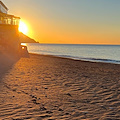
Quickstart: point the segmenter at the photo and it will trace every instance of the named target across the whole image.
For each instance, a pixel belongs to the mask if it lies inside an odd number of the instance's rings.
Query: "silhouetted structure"
[[[17,17],[13,15],[10,15],[6,12],[8,12],[8,8],[6,7],[2,1],[0,1],[0,48],[4,50],[5,51],[13,53],[18,53],[21,47],[20,44],[21,46],[19,39],[19,33],[18,28],[20,17]]]

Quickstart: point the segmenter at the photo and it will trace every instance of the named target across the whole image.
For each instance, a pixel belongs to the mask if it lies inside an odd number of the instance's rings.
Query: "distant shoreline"
[[[96,45],[101,46],[120,46],[120,44],[74,44],[70,43],[72,44],[66,43],[45,43],[35,42],[36,43],[42,44],[53,45],[91,45],[95,46],[93,45],[98,46]],[[25,43],[27,43],[26,41]],[[23,41],[23,43],[24,43],[24,42]],[[33,42],[33,43],[34,43],[34,42]]]

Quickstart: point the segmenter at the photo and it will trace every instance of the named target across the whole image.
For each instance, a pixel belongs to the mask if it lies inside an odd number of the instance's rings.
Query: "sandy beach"
[[[50,56],[30,54],[28,58],[23,58],[15,60],[3,59],[0,55],[0,120],[60,120],[58,119],[65,120],[120,120],[120,65],[114,64],[88,62],[68,59]]]

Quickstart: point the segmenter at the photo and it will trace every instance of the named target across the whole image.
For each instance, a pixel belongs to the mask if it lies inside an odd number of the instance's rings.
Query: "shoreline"
[[[56,57],[55,58],[67,59],[75,61],[79,61],[84,62],[92,63],[105,64],[117,65],[120,66],[120,63],[104,62],[100,61],[96,62],[98,61],[94,61],[90,60],[92,61],[87,60],[77,59],[66,57],[59,56],[55,55],[51,55],[41,54],[33,53],[29,53],[30,56],[30,54],[33,55],[43,56],[54,57],[52,58]],[[116,61],[117,61],[117,60],[116,59]]]
[[[8,69],[1,73],[0,84],[0,119],[22,119],[20,120],[28,119],[32,120],[43,119],[47,119],[54,120],[58,119],[71,120],[81,120],[85,119],[92,120],[108,120],[106,119],[119,120],[120,118],[120,87],[119,89],[120,83],[120,65],[105,63],[98,63],[67,59],[48,55],[29,54],[29,58],[22,58],[18,60],[11,64]],[[8,59],[7,62],[11,62]]]

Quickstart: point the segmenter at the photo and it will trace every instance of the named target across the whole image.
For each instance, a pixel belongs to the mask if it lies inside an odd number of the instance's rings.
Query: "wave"
[[[120,64],[120,60],[116,60],[108,59],[94,58],[89,58],[81,57],[77,57],[66,55],[54,55],[60,57],[73,59],[76,60],[81,60],[85,61],[98,62],[109,63]]]
[[[120,60],[104,59],[98,58],[81,57],[74,56],[66,55],[59,55],[53,54],[51,54],[55,52],[52,52],[46,53],[45,51],[43,52],[39,53],[41,52],[29,52],[31,53],[43,55],[50,55],[58,57],[67,58],[75,60],[80,60],[94,62],[98,62],[109,63],[120,64]],[[45,52],[45,53],[44,54],[44,52]]]

